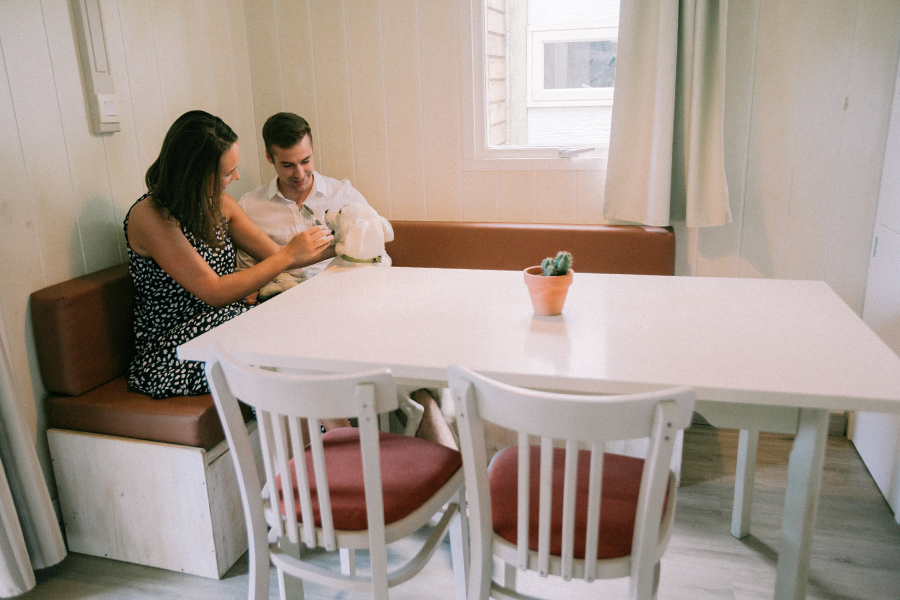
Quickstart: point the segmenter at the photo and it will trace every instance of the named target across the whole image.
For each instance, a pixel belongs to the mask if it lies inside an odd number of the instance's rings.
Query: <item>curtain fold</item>
[[[0,308],[0,597],[4,598],[22,594],[35,586],[34,570],[51,566],[61,561],[67,555],[63,538],[36,453],[33,439],[26,429],[17,394],[2,312]]]
[[[684,220],[688,227],[723,225],[732,222],[724,166],[724,101],[727,0],[621,0],[616,75],[604,205],[604,218],[662,226],[669,225],[672,220]]]

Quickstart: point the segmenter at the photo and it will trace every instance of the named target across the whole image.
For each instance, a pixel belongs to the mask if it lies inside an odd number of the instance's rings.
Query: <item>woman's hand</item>
[[[330,230],[325,225],[312,227],[294,236],[288,244],[284,247],[291,257],[292,261],[291,268],[302,267],[330,257],[328,251],[334,238]]]

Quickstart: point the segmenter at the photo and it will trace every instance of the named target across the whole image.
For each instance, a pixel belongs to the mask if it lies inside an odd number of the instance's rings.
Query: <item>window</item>
[[[544,169],[605,169],[613,99],[618,31],[619,0],[463,0],[463,15],[472,25],[468,48],[464,47],[464,61],[472,61],[471,90],[464,86],[463,93],[471,92],[471,112],[466,111],[467,146],[466,170],[506,168],[535,168],[535,164],[527,159],[540,159]],[[578,156],[576,160],[565,158],[565,154]]]
[[[611,106],[615,68],[617,28],[554,30],[548,31],[530,31],[528,37],[528,96],[527,107],[553,106]]]

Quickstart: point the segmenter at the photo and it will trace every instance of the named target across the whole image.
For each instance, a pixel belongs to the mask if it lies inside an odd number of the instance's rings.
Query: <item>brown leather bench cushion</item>
[[[52,393],[45,403],[49,427],[206,448],[210,448],[225,438],[211,395],[176,397],[158,400],[127,390],[124,374],[133,355],[133,305],[134,291],[126,263],[35,291],[30,297],[36,348],[44,385]],[[252,419],[252,411],[244,406],[245,419]]]
[[[42,380],[49,391],[65,395],[77,396],[123,375],[134,354],[133,311],[134,292],[126,264],[122,264],[35,291],[31,296],[31,307],[36,347]]]
[[[543,258],[556,255],[559,250],[567,250],[573,254],[573,269],[578,272],[659,275],[673,275],[675,271],[675,236],[672,227],[612,225],[516,224],[461,222],[391,221],[395,239],[385,246],[394,266],[510,270],[520,270],[540,263]]]
[[[49,427],[109,435],[209,449],[224,439],[224,433],[211,395],[185,396],[155,400],[145,395],[128,391],[124,375],[77,397],[53,395],[47,398],[45,405]],[[253,418],[252,408],[242,405],[245,421]]]

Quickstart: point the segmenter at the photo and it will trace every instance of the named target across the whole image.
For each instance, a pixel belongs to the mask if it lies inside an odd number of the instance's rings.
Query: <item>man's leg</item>
[[[423,406],[424,410],[422,421],[416,434],[417,437],[438,443],[457,450],[453,434],[442,413],[436,400],[427,389],[412,391],[411,398]]]

